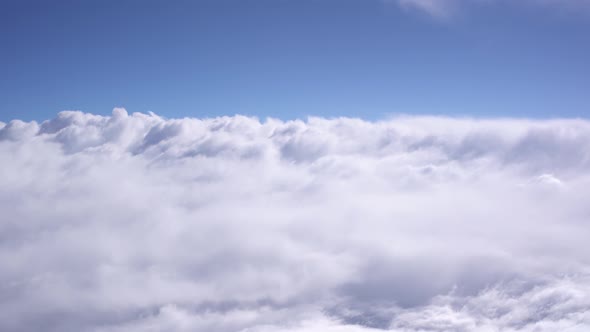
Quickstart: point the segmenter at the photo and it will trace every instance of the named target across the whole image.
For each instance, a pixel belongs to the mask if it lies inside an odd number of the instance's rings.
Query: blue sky
[[[587,117],[590,113],[590,2],[583,0],[531,0],[513,1],[491,0],[278,0],[120,1],[62,1],[0,0],[0,122],[14,119],[43,120],[62,110],[78,110],[107,115],[113,107],[124,107],[131,112],[154,112],[168,117],[233,115],[242,114],[289,119],[314,115],[330,117],[345,116],[378,119],[393,114],[438,114],[483,117]]]

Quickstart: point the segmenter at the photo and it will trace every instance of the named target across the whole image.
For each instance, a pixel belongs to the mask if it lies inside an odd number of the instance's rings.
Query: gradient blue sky
[[[585,0],[526,0],[518,1],[486,0],[300,0],[92,1],[88,0],[62,1],[0,0],[0,122],[12,119],[43,120],[62,110],[79,110],[107,115],[115,105],[131,112],[153,112],[170,117],[244,114],[287,119],[311,115],[328,116],[349,116],[376,119],[393,114],[437,114],[494,117],[586,117],[590,115],[590,3]]]

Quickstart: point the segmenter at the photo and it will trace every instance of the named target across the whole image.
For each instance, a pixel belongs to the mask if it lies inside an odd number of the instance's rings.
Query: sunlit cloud
[[[403,116],[375,122],[346,118],[283,121],[239,116],[204,119],[166,119],[154,114],[129,113],[117,108],[110,117],[78,112],[63,112],[53,119],[40,123],[15,120],[0,126],[0,210],[3,216],[0,225],[0,331],[304,331],[587,331],[590,327],[590,253],[587,249],[590,187],[590,122],[582,120],[481,119]]]

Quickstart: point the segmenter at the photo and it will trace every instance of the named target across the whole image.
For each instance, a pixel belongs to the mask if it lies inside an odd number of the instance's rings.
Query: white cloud
[[[488,4],[503,3],[506,5],[527,5],[547,7],[551,9],[560,8],[566,8],[569,10],[590,9],[590,0],[523,0],[519,1],[497,0],[395,0],[403,9],[418,10],[439,19],[448,19],[454,15],[460,8],[474,4]]]
[[[590,183],[590,122],[583,120],[484,120],[435,117],[401,117],[375,122],[343,118],[300,121],[259,120],[241,116],[206,119],[168,119],[116,109],[110,117],[63,111],[55,119],[41,123],[13,121],[0,127],[0,331],[379,331],[580,331],[590,329],[590,253],[587,249]]]
[[[398,0],[398,2],[402,8],[407,9],[416,9],[424,12],[435,17],[442,18],[448,18],[456,10],[457,0]]]

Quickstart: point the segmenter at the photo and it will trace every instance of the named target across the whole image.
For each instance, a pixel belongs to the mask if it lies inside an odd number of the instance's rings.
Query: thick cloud
[[[66,111],[43,123],[15,121],[0,125],[0,331],[407,331],[587,331],[590,327],[590,204],[590,122],[583,120],[485,120],[436,117],[399,117],[377,123],[345,118],[298,121],[260,120],[241,116],[206,119],[169,119],[115,109],[110,117]]]

